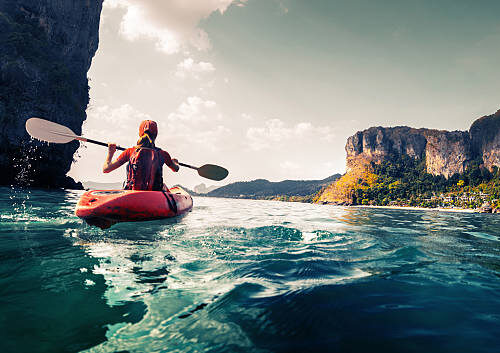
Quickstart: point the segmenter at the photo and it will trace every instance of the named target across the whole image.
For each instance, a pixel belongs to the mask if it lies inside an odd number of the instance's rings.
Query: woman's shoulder
[[[134,153],[137,148],[136,147],[135,145],[134,147],[130,147],[125,149],[123,152],[124,155],[129,155],[129,156],[133,153]]]
[[[160,153],[165,161],[167,161],[171,159],[170,154],[166,151],[160,148],[158,148],[159,153]]]

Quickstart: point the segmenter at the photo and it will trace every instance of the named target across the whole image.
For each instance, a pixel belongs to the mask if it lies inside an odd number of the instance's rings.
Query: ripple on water
[[[106,231],[84,225],[72,213],[80,193],[31,191],[29,196],[7,190],[1,198],[5,209],[0,216],[0,292],[6,303],[18,303],[21,311],[9,306],[9,322],[0,322],[4,336],[18,339],[28,331],[37,334],[38,342],[50,342],[53,351],[90,349],[95,352],[134,351],[171,351],[188,352],[211,351],[375,351],[396,352],[411,349],[428,352],[459,350],[493,352],[500,328],[499,278],[500,274],[499,222],[496,218],[431,212],[360,209],[263,201],[195,198],[195,208],[183,218],[165,221],[119,224]],[[54,323],[43,328],[22,323],[34,322],[30,317]],[[67,321],[67,311],[76,317]]]

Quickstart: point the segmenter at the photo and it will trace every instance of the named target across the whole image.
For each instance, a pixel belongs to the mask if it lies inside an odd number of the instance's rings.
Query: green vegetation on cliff
[[[500,170],[495,166],[491,172],[482,166],[480,161],[472,162],[464,173],[454,175],[447,179],[442,175],[435,176],[426,172],[425,158],[417,159],[404,155],[390,158],[379,163],[366,163],[358,168],[364,172],[362,173],[358,170],[348,172],[339,181],[323,191],[315,198],[315,202],[327,202],[351,204],[417,206],[426,207],[453,206],[467,208],[478,208],[485,202],[489,202],[495,207],[500,206],[498,199],[500,199]],[[345,195],[344,199],[332,198],[332,195]],[[349,185],[346,180],[354,180]]]

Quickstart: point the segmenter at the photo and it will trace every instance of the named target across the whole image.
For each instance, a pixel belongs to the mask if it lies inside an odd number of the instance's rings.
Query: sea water
[[[182,217],[171,220],[118,224],[107,230],[90,227],[74,216],[74,208],[81,192],[0,188],[0,352],[57,352],[61,351],[130,352],[500,352],[500,216],[492,215],[427,211],[351,208],[296,203],[195,197],[193,211]]]

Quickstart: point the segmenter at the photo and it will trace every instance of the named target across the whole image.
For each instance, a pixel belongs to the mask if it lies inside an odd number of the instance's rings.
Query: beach
[[[369,205],[354,205],[348,207],[361,208],[379,208],[384,209],[405,210],[428,211],[450,212],[457,213],[479,213],[481,212],[477,209],[454,208],[446,208],[442,207],[434,208],[430,208],[411,206],[389,206]]]

